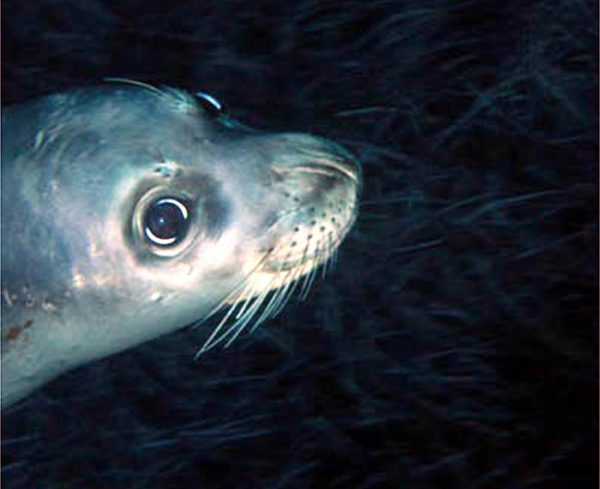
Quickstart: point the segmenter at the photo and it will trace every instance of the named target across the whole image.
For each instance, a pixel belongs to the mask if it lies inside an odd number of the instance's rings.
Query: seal
[[[2,110],[1,226],[2,402],[3,409],[67,370],[136,345],[188,325],[197,325],[219,313],[199,354],[217,345],[228,345],[240,335],[278,313],[295,289],[305,295],[319,266],[333,261],[338,247],[356,219],[361,181],[360,165],[338,144],[304,133],[267,133],[249,129],[228,116],[219,103],[209,95],[124,81],[49,96]]]

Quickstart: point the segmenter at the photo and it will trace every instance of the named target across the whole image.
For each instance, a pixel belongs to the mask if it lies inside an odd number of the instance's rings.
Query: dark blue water
[[[192,360],[208,331],[183,331],[65,375],[2,415],[2,481],[5,488],[493,488],[598,487],[598,90],[597,5],[591,2],[538,0],[526,2],[386,1],[363,2],[279,1],[3,1],[2,6],[2,97],[5,104],[115,76],[215,94],[241,122],[264,129],[314,131],[348,146],[363,161],[364,193],[359,222],[341,250],[337,270],[315,285],[306,303],[292,303],[279,317],[225,351],[213,350],[198,361]]]

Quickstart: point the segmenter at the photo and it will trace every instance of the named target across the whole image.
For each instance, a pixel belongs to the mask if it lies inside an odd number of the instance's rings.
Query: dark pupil
[[[153,235],[160,239],[170,239],[178,237],[179,234],[183,232],[186,219],[181,210],[177,205],[171,202],[163,202],[159,201],[150,208],[146,216],[146,227],[151,231]]]

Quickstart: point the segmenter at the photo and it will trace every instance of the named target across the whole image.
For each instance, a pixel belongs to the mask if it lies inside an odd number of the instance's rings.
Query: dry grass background
[[[147,1],[2,1],[2,104],[15,103],[46,92],[96,83],[104,76],[119,76],[214,93],[242,122],[269,130],[305,130],[336,139],[353,150],[364,164],[364,193],[359,221],[341,251],[338,268],[324,281],[317,283],[306,302],[289,306],[281,316],[225,351],[214,351],[194,363],[193,356],[208,331],[183,331],[66,374],[2,417],[2,481],[5,488],[446,488],[511,488],[598,487],[598,15],[595,2],[535,0],[524,2],[424,1]]]

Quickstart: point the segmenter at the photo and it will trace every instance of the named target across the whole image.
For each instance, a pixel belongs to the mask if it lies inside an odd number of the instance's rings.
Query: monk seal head
[[[8,272],[12,283],[3,283],[3,295],[9,294],[2,307],[12,325],[32,321],[27,333],[8,339],[3,327],[3,342],[8,350],[36,356],[44,365],[42,374],[31,371],[39,384],[71,367],[116,352],[225,310],[201,351],[233,341],[245,328],[251,328],[278,312],[297,286],[306,291],[318,266],[331,259],[356,218],[361,179],[359,164],[347,151],[330,141],[303,133],[264,133],[247,128],[229,118],[212,99],[172,89],[120,84],[46,97],[27,108],[31,132],[24,135],[3,122],[4,135],[22,144],[2,155],[12,162],[6,176],[19,188],[4,190],[5,166],[3,162],[3,205],[26,207],[28,227],[38,223],[49,229],[44,243],[52,252],[53,283],[41,287],[33,270]],[[17,308],[22,289],[33,297],[33,303],[51,307]],[[28,267],[38,262],[48,271],[48,256],[39,250]],[[3,242],[3,272],[12,259]],[[12,232],[11,223],[3,223],[3,234]],[[12,368],[3,355],[3,369]]]

